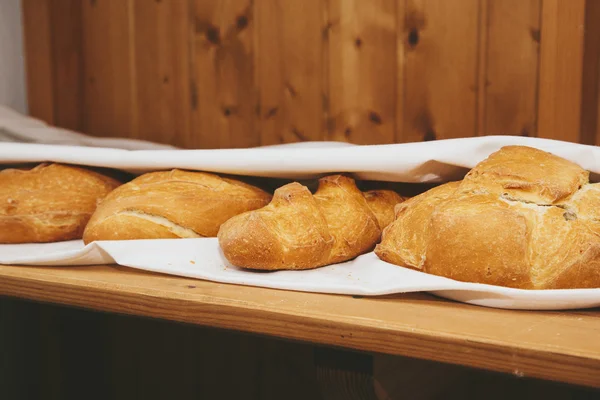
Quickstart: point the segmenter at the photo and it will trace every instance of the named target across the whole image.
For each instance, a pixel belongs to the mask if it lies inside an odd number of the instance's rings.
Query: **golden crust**
[[[422,270],[425,257],[426,242],[429,232],[429,220],[431,214],[437,205],[441,203],[454,193],[460,182],[451,182],[432,189],[397,205],[395,209],[396,219],[383,230],[382,241],[377,246],[375,250],[379,257],[389,262],[403,266]]]
[[[216,236],[220,225],[233,216],[247,211],[263,207],[270,201],[272,196],[258,188],[233,179],[225,178],[210,173],[176,170],[152,172],[140,176],[112,192],[98,208],[90,220],[85,230],[83,237],[85,243],[100,240],[121,240],[144,239],[210,237]]]
[[[100,201],[115,188],[120,185],[118,181],[86,168],[59,164],[41,164],[29,169],[5,169],[0,172],[0,243],[41,243],[80,239],[86,224]]]
[[[304,186],[297,183],[288,184],[276,190],[272,202],[264,208],[238,215],[222,225],[218,235],[220,246],[226,258],[234,265],[245,268],[267,270],[294,269],[309,269],[349,260],[373,249],[381,234],[377,213],[384,220],[386,214],[393,213],[395,199],[402,201],[401,197],[389,193],[374,195],[369,201],[357,187],[353,179],[339,174],[320,179],[318,189],[314,195]],[[377,209],[376,213],[371,209],[370,205]]]
[[[374,251],[380,258],[391,263],[458,280],[525,289],[585,288],[600,286],[600,185],[589,184],[587,172],[575,164],[540,150],[519,146],[507,146],[493,154],[470,171],[462,182],[440,186],[400,205],[394,222],[384,231],[382,241]]]
[[[394,220],[395,216],[394,209],[396,205],[406,200],[406,199],[394,191],[390,190],[371,190],[363,193],[369,207],[375,215],[381,229],[383,229],[389,225]]]

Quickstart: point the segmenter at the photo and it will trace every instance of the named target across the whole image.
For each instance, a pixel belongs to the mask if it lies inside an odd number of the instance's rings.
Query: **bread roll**
[[[11,168],[0,171],[0,243],[10,244],[51,242],[81,239],[84,228],[99,202],[110,192],[120,184],[118,181],[86,168],[57,164],[41,164],[32,168]]]
[[[239,267],[263,270],[300,269],[309,269],[349,260],[372,249],[380,238],[381,230],[377,215],[384,222],[395,205],[395,199],[402,201],[402,197],[383,191],[369,195],[369,202],[356,186],[353,179],[340,175],[335,175],[320,179],[318,189],[314,195],[306,187],[294,182],[277,189],[270,204],[261,209],[241,214],[224,223],[218,233],[219,242],[225,256],[231,263]],[[372,211],[370,204],[377,212]]]
[[[493,154],[470,171],[462,182],[445,184],[405,202],[397,207],[395,221],[384,230],[382,241],[374,250],[380,258],[391,263],[458,280],[525,289],[600,288],[600,184],[589,184],[589,173],[573,163],[546,152],[524,146],[507,146]]]
[[[140,176],[130,182],[123,185],[109,195],[93,215],[85,230],[83,238],[85,243],[103,240],[122,240],[145,239],[215,237],[221,224],[230,218],[243,212],[263,207],[270,201],[271,195],[260,189],[237,180],[221,177],[210,173],[176,170],[152,172]]]

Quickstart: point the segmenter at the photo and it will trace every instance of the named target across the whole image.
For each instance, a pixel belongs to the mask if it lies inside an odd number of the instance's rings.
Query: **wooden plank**
[[[536,111],[538,62],[540,35],[540,0],[514,0],[492,1],[486,0],[482,3],[487,5],[487,25],[482,33],[487,39],[485,58],[484,80],[478,85],[483,95],[482,99],[485,106],[485,114],[480,114],[479,118],[483,121],[479,134],[495,135],[500,134],[535,136],[537,111]]]
[[[54,112],[54,125],[77,131],[81,131],[83,127],[82,115],[83,109],[83,63],[81,38],[82,34],[82,0],[54,0],[50,11],[52,35],[51,34],[52,47],[53,79],[53,94],[55,107]]]
[[[256,115],[258,100],[255,75],[254,58],[254,25],[253,2],[249,0],[194,0],[195,33],[192,48],[193,78],[192,99],[192,126],[198,145],[207,148],[240,147],[252,147],[260,144],[260,136],[257,130]]]
[[[133,46],[133,26],[132,0],[93,0],[82,2],[83,52],[85,75],[84,98],[84,129],[86,133],[102,136],[137,137],[137,120],[135,64]]]
[[[600,126],[598,123],[598,118],[600,109],[600,29],[600,1],[586,1],[585,18],[585,29],[582,80],[582,88],[581,133],[580,142],[586,144],[596,145],[600,144]]]
[[[422,294],[386,296],[375,298],[359,298],[281,291],[215,283],[142,272],[122,267],[95,266],[89,267],[24,267],[0,266],[0,294],[113,312],[152,317],[307,341],[380,353],[402,355],[510,373],[521,376],[542,378],[589,386],[600,387],[600,346],[596,340],[600,329],[598,310],[571,312],[531,312],[493,309],[445,301]]]
[[[326,90],[322,67],[326,28],[323,24],[324,4],[323,0],[311,0],[302,2],[269,0],[256,1],[256,23],[257,45],[256,58],[260,97],[260,126],[261,141],[263,145],[311,140],[315,141],[324,139],[326,126],[323,97]]]
[[[581,97],[582,74],[585,10],[585,0],[562,1],[558,0],[543,0],[542,4],[541,25],[541,38],[538,105],[538,137],[576,142],[580,141]]]
[[[488,72],[487,68],[488,56],[488,42],[490,19],[490,11],[488,0],[481,0],[479,4],[479,9],[478,44],[477,85],[477,118],[476,133],[480,135],[484,134],[486,130],[486,114],[487,100],[486,102]]]
[[[135,1],[133,10],[135,17],[134,30],[135,70],[137,92],[138,129],[137,136],[146,140],[165,143],[183,147],[192,147],[197,144],[190,135],[190,116],[191,112],[190,91],[190,77],[189,64],[191,31],[192,25],[189,13],[189,4],[185,1]]]
[[[24,55],[26,66],[27,93],[29,114],[50,124],[54,124],[54,88],[52,62],[51,16],[51,0],[22,0],[24,35]]]
[[[403,142],[405,111],[405,97],[406,75],[406,62],[407,44],[405,36],[406,34],[406,0],[397,0],[396,5],[396,19],[397,23],[396,32],[396,72],[395,76],[396,96],[395,123],[394,142]]]
[[[404,142],[460,137],[477,136],[477,106],[479,26],[480,17],[478,0],[464,0],[459,4],[443,0],[407,0],[406,19],[404,34],[406,54],[404,98],[405,102],[403,131],[399,139]]]
[[[329,129],[328,136],[329,140],[347,141],[360,144],[394,143],[396,126],[395,115],[396,109],[397,45],[397,9],[395,0],[362,1],[358,0],[329,0],[329,7],[329,110]]]

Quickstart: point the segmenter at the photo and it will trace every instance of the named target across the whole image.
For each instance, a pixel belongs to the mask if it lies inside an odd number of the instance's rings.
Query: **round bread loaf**
[[[10,168],[0,171],[0,243],[8,244],[52,242],[81,239],[85,226],[101,200],[121,183],[116,180],[85,168],[59,164],[41,164],[33,168]]]
[[[83,237],[85,243],[103,240],[118,240],[215,237],[221,224],[237,214],[265,206],[271,200],[271,195],[260,189],[237,180],[221,177],[210,173],[175,170],[146,173],[123,185],[109,195],[94,213],[85,230]]]
[[[395,221],[387,227],[375,252],[384,261],[461,281],[481,283],[525,289],[600,288],[600,184],[589,184],[589,173],[571,162],[541,150],[520,146],[507,146],[494,153],[471,170],[462,181],[445,184],[413,198],[397,206]]]

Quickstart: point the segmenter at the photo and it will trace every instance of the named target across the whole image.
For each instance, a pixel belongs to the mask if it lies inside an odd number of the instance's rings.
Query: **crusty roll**
[[[32,168],[11,168],[0,171],[0,243],[11,244],[52,242],[81,239],[85,226],[100,201],[121,183],[116,180],[86,168],[50,163],[52,164],[40,164]]]
[[[209,173],[185,171],[176,170],[146,173],[123,185],[109,195],[94,213],[85,230],[83,237],[85,243],[103,240],[117,240],[181,238],[215,237],[221,224],[230,218],[243,212],[263,207],[270,201],[271,195],[260,189],[237,180],[222,177]]]
[[[402,201],[401,197],[383,191],[371,195],[369,202],[357,187],[353,179],[342,175],[335,175],[320,179],[318,189],[314,195],[304,186],[298,183],[292,183],[277,189],[270,204],[261,209],[241,214],[232,218],[221,226],[218,236],[220,245],[225,256],[231,263],[239,267],[264,270],[297,269],[309,269],[349,260],[372,249],[380,238],[381,232],[377,214],[384,222],[395,205],[395,199]],[[376,213],[369,207],[370,203],[376,209]]]
[[[445,184],[406,201],[397,207],[395,221],[385,229],[382,240],[375,251],[380,258],[391,263],[458,280],[525,289],[591,288],[600,286],[600,184],[589,184],[589,173],[573,163],[546,152],[524,146],[507,146],[493,154],[470,171],[462,182]]]

